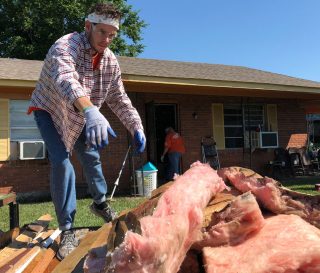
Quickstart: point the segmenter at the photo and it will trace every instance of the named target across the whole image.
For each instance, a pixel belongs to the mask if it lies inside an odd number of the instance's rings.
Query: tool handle
[[[50,237],[49,237],[44,241],[43,242],[41,245],[43,246],[41,247],[47,248],[52,244],[55,239],[59,236],[62,231],[58,228],[59,229],[56,229]]]

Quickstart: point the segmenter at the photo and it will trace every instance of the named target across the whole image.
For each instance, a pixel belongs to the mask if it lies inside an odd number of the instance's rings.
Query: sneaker
[[[106,223],[109,222],[113,221],[117,216],[116,212],[105,202],[101,204],[97,205],[94,201],[90,206],[90,208],[91,212],[97,216],[102,218]]]
[[[73,251],[79,244],[79,242],[75,235],[74,231],[70,230],[66,230],[61,233],[61,240],[60,242],[59,249],[56,255],[59,260],[61,261]]]

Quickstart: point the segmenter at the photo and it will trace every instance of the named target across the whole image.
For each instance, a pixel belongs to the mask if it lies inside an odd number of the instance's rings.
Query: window
[[[320,146],[320,114],[319,117],[315,117],[312,119],[311,119],[307,117],[308,125],[308,129],[309,141],[313,143],[317,148]]]
[[[224,123],[225,143],[225,147],[228,148],[233,148],[242,147],[243,145],[243,125],[242,110],[241,105],[225,105],[224,108]]]
[[[42,138],[38,129],[36,123],[32,114],[28,115],[26,114],[29,104],[29,100],[10,100],[10,136],[11,134],[10,141],[31,140],[41,140]]]
[[[264,109],[263,105],[253,104],[248,105],[232,104],[225,104],[224,107],[224,126],[225,144],[225,148],[240,148],[244,146],[246,147],[250,147],[250,141],[252,141],[250,136],[250,132],[263,129],[265,127],[264,118]]]
[[[246,105],[244,106],[245,118],[245,122],[246,130],[256,130],[258,127],[260,131],[262,127],[263,129],[264,127],[264,112],[263,105]]]

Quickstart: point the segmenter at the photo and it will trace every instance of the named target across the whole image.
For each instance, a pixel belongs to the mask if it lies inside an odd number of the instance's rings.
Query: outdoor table
[[[5,205],[9,205],[9,210],[10,226],[10,230],[16,227],[19,227],[19,209],[18,204],[16,201],[16,193],[12,191],[12,187],[0,187],[0,207],[4,206]]]

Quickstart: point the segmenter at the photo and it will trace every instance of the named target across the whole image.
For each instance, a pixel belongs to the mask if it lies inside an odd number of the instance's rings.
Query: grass
[[[19,209],[20,227],[26,224],[28,224],[37,219],[41,216],[45,214],[50,214],[54,219],[50,223],[49,227],[54,228],[58,227],[58,224],[55,215],[54,207],[52,202],[30,203],[25,203],[19,204]],[[104,224],[103,220],[97,217],[90,212],[89,207],[93,199],[90,198],[77,200],[77,211],[74,224],[74,227],[94,227],[101,226]],[[111,205],[118,213],[124,210],[133,208],[143,202],[147,198],[141,197],[115,197],[111,203]],[[9,230],[9,206],[5,206],[0,208],[0,230],[5,231]]]
[[[320,195],[320,192],[315,190],[315,184],[319,184],[320,182],[320,176],[297,176],[297,177],[281,179],[280,181],[282,185],[290,189],[295,191],[312,195]]]

